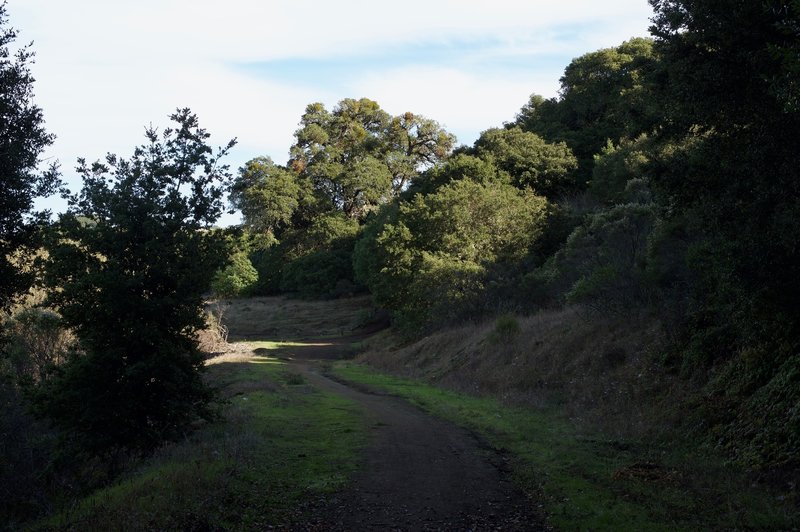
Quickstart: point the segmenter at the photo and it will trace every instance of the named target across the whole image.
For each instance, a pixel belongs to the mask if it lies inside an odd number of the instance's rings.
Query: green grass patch
[[[366,440],[366,428],[361,411],[350,401],[308,386],[303,377],[275,358],[254,357],[249,360],[217,364],[210,367],[210,375],[228,398],[223,420],[199,430],[185,442],[168,447],[127,478],[84,499],[73,510],[62,512],[36,527],[40,529],[115,530],[255,530],[284,525],[301,518],[308,502],[343,488],[356,467],[359,452]]]
[[[365,366],[351,363],[338,363],[331,369],[339,378],[384,390],[406,399],[433,414],[469,428],[482,436],[494,447],[510,454],[516,483],[536,499],[542,500],[551,522],[557,529],[584,530],[764,529],[788,529],[795,518],[762,491],[751,489],[722,465],[704,459],[703,464],[689,463],[690,450],[654,448],[641,443],[612,441],[581,432],[557,410],[535,410],[505,405],[495,399],[467,396],[415,381],[385,375]]]

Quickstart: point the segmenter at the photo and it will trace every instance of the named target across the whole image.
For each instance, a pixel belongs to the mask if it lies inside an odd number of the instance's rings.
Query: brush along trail
[[[278,320],[263,320],[265,332],[285,341],[270,341],[268,335],[259,335],[256,304],[251,301],[247,333],[242,335],[237,329],[235,317],[242,313],[241,302],[233,302],[228,323],[232,336],[249,339],[256,352],[288,360],[294,369],[312,386],[344,397],[358,404],[364,412],[371,430],[369,443],[364,451],[360,469],[345,491],[329,497],[327,501],[310,504],[308,521],[294,525],[297,530],[536,530],[545,528],[543,518],[535,503],[516,488],[511,481],[504,456],[481,442],[477,437],[459,426],[433,417],[402,399],[331,378],[323,369],[333,361],[348,357],[353,343],[362,340],[379,328],[373,324],[353,329],[347,320],[352,318],[352,307],[346,307],[337,324],[337,307],[329,302],[303,304],[271,298],[261,298],[257,303],[265,314],[278,307],[298,313],[277,312]],[[316,338],[310,332],[329,332],[346,330],[354,334]],[[309,331],[306,316],[316,313],[325,316],[322,322],[316,321]],[[265,342],[251,341],[258,336]],[[329,305],[320,311],[319,305]]]

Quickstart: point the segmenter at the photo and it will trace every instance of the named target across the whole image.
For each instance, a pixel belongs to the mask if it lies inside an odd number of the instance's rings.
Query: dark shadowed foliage
[[[151,128],[147,132],[148,143],[136,148],[130,160],[109,155],[105,164],[88,165],[81,159],[79,170],[85,183],[81,192],[70,198],[70,208],[48,240],[47,281],[52,288],[51,301],[62,313],[64,322],[74,330],[81,346],[38,393],[38,408],[62,430],[66,442],[78,450],[101,453],[123,449],[149,451],[166,439],[179,437],[192,421],[207,416],[211,393],[201,379],[202,359],[193,333],[204,326],[202,294],[208,290],[214,273],[225,263],[227,250],[223,234],[206,229],[223,212],[223,192],[230,175],[218,162],[234,142],[214,154],[207,144],[209,134],[199,127],[196,116],[184,108],[171,116],[177,125],[160,133]]]

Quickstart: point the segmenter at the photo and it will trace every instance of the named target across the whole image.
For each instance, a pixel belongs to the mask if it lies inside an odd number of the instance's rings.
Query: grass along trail
[[[676,460],[640,442],[611,440],[593,432],[581,431],[557,408],[509,406],[496,398],[466,395],[413,380],[394,377],[349,360],[380,322],[366,298],[320,302],[297,302],[275,297],[229,301],[225,317],[235,343],[208,362],[207,378],[223,399],[219,420],[200,426],[183,441],[168,445],[146,460],[133,463],[121,479],[73,504],[64,505],[47,518],[27,528],[34,530],[353,530],[534,530],[546,528],[578,530],[796,529],[797,514],[768,494],[720,474],[700,481],[679,453]],[[426,356],[444,356],[441,350],[425,346]],[[375,336],[370,342],[385,344],[384,336]]]
[[[694,448],[665,450],[646,441],[620,440],[574,424],[559,407],[524,407],[507,405],[497,398],[467,395],[407,379],[393,377],[357,363],[334,360],[353,356],[363,338],[356,324],[371,312],[352,302],[295,303],[294,335],[283,332],[286,342],[256,343],[256,351],[286,360],[313,388],[357,404],[367,417],[369,433],[355,475],[343,491],[331,494],[327,508],[315,508],[308,527],[321,530],[534,529],[542,528],[600,530],[753,529],[790,529],[797,525],[797,513],[770,494],[751,485],[741,474],[710,457],[698,468]],[[264,307],[286,308],[287,302],[263,300]],[[289,328],[278,319],[278,334]],[[426,356],[449,356],[438,349]],[[372,343],[385,343],[383,336],[376,336]],[[297,326],[314,321],[311,329]],[[303,335],[317,340],[302,342]]]

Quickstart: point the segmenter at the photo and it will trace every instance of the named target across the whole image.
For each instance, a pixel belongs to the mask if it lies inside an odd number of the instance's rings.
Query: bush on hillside
[[[12,369],[17,381],[34,384],[46,380],[49,369],[64,362],[67,353],[74,341],[73,337],[65,327],[60,316],[52,310],[35,307],[20,310],[4,323],[4,334],[9,340],[3,355]]]
[[[226,267],[218,271],[211,283],[211,287],[215,296],[219,298],[232,298],[250,294],[258,279],[258,272],[253,266],[246,253],[241,251],[236,253],[231,257],[230,262]]]
[[[483,298],[487,272],[498,264],[516,263],[529,254],[543,233],[549,211],[546,199],[503,183],[479,183],[466,179],[449,183],[432,194],[415,196],[411,201],[401,204],[398,213],[378,229],[372,228],[364,236],[373,240],[360,243],[356,262],[359,272],[378,303],[393,312],[395,320],[403,323],[408,330],[416,330],[480,312],[484,304]]]
[[[654,207],[647,205],[630,204],[617,206],[588,216],[585,222],[573,232],[556,258],[559,273],[569,287],[565,295],[568,302],[579,302],[597,310],[619,312],[646,304],[649,298],[649,288],[646,276],[647,243],[655,220]]]

